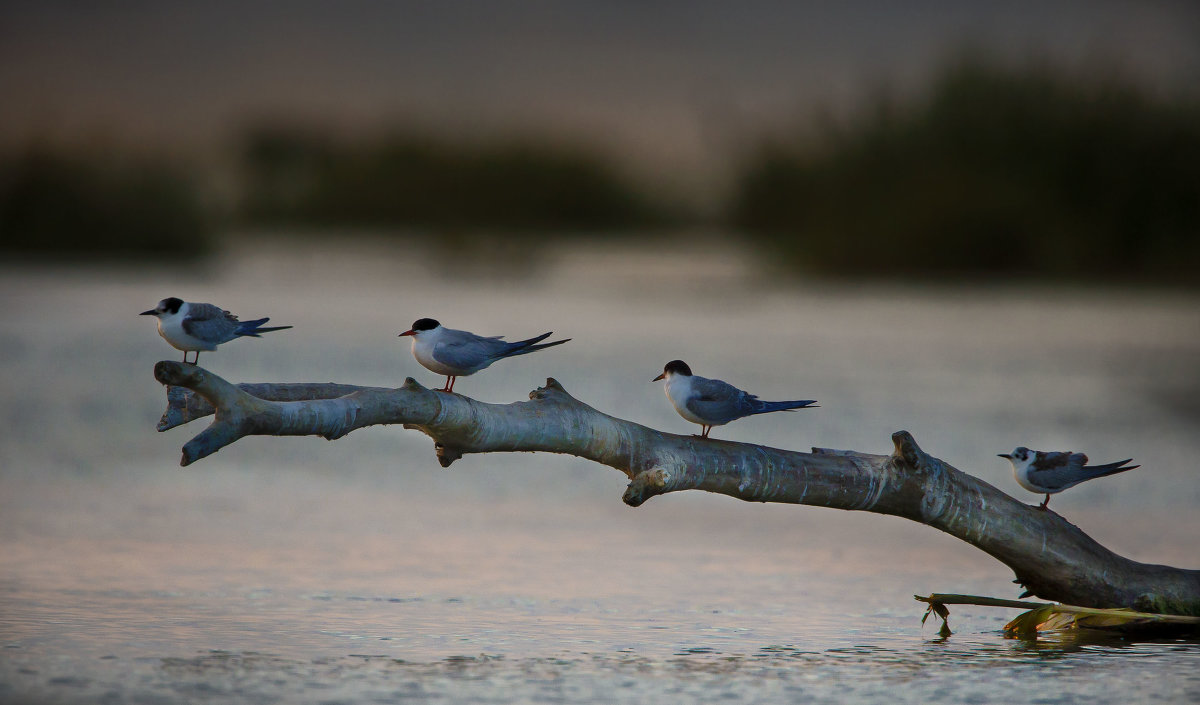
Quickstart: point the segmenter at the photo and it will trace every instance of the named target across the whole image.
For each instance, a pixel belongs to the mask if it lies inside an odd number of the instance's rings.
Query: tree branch
[[[1010,567],[1031,595],[1087,607],[1128,607],[1148,612],[1200,615],[1200,571],[1134,562],[1112,553],[1054,512],[1028,505],[924,452],[906,430],[892,434],[895,450],[890,456],[816,448],[810,453],[665,433],[607,415],[575,399],[554,379],[530,393],[530,401],[501,405],[483,403],[458,394],[431,391],[410,378],[398,389],[326,384],[276,384],[234,385],[198,366],[165,361],[155,365],[155,379],[168,386],[168,408],[158,426],[160,432],[216,412],[212,424],[183,447],[182,466],[199,460],[248,435],[317,435],[333,441],[360,427],[398,423],[432,437],[439,463],[445,467],[467,454],[506,451],[537,451],[570,454],[616,468],[631,479],[622,499],[635,508],[656,495],[695,488],[748,501],[794,503],[889,514],[926,524],[972,544]]]

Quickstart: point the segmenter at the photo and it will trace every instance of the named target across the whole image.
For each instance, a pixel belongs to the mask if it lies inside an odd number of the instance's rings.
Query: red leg
[[[1047,510],[1048,508],[1048,504],[1050,500],[1050,494],[1046,494],[1046,496],[1044,502],[1039,506],[1043,510]]]
[[[450,378],[449,387],[448,391],[453,392],[453,390],[456,380],[456,376],[451,376]]]

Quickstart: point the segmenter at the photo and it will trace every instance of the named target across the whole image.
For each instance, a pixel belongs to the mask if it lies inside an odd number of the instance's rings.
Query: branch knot
[[[435,442],[435,453],[438,461],[442,468],[447,468],[455,461],[459,459],[463,456],[463,451],[457,447],[447,446],[440,442]]]
[[[904,429],[891,434],[895,449],[892,456],[913,469],[923,469],[928,463],[929,457],[919,446],[911,434]]]
[[[547,378],[545,385],[534,390],[529,393],[530,400],[542,400],[547,399],[560,394],[568,399],[573,399],[561,384],[553,378]]]
[[[638,507],[652,497],[665,493],[666,489],[672,478],[671,474],[667,469],[655,468],[637,474],[632,479],[623,495],[623,502],[632,507]]]
[[[407,377],[400,388],[407,391],[427,391],[427,388],[420,384],[413,377]]]

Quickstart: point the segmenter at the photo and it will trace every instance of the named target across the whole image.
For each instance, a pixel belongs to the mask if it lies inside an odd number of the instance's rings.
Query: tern
[[[1016,482],[1027,491],[1046,494],[1045,500],[1039,507],[1047,510],[1050,496],[1085,481],[1134,469],[1141,465],[1126,466],[1133,458],[1103,465],[1087,466],[1088,456],[1082,453],[1033,451],[1024,447],[1018,447],[1010,454],[998,454],[1012,463]]]
[[[549,332],[532,338],[510,343],[502,340],[503,336],[483,337],[467,331],[444,328],[436,319],[422,318],[413,323],[411,329],[399,334],[399,337],[412,336],[412,355],[423,366],[433,372],[447,377],[446,383],[441,391],[452,392],[457,376],[468,376],[486,368],[500,359],[533,352],[565,343],[572,339],[565,339],[542,344],[536,344],[553,334]]]
[[[188,363],[187,352],[196,352],[195,360],[190,364],[198,364],[199,351],[215,351],[218,345],[240,337],[259,337],[263,333],[292,328],[291,326],[262,327],[270,318],[265,318],[249,321],[239,321],[238,317],[212,304],[187,302],[175,297],[160,300],[157,307],[139,314],[156,316],[159,335],[177,349],[184,352],[184,362]]]
[[[665,392],[677,412],[687,420],[702,426],[701,438],[708,438],[713,426],[722,425],[743,417],[777,411],[790,411],[802,408],[813,408],[816,404],[816,400],[804,400],[772,402],[759,400],[757,396],[739,389],[723,381],[694,375],[688,365],[679,359],[666,364],[662,373],[651,381],[666,379]]]

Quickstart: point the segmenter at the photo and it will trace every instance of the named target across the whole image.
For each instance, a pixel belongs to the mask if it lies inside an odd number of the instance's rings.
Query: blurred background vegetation
[[[146,158],[108,149],[62,147],[42,143],[0,159],[0,241],[8,252],[92,261],[96,258],[157,259],[166,256],[196,256],[209,252],[214,245],[214,232],[222,210],[204,200],[205,187],[199,174],[185,165],[173,165],[160,158]]]
[[[600,155],[531,140],[472,143],[454,142],[414,130],[392,132],[379,138],[345,141],[323,132],[267,125],[248,134],[237,160],[243,178],[236,218],[252,225],[293,226],[331,226],[378,229],[479,231],[529,235],[633,228],[667,223],[665,208],[627,180]]]
[[[862,9],[750,2],[743,12],[706,0],[684,8],[615,10],[569,0],[550,16],[537,9],[457,11],[454,3],[419,13],[407,3],[338,10],[310,1],[295,7],[296,34],[280,34],[276,12],[221,2],[202,10],[178,4],[72,14],[37,5],[8,7],[9,41],[0,44],[0,88],[20,98],[0,123],[10,134],[0,142],[0,241],[9,255],[105,258],[205,256],[235,238],[353,236],[434,239],[462,247],[516,252],[551,241],[708,231],[754,249],[777,271],[802,276],[994,279],[1049,274],[1076,280],[1200,285],[1200,51],[1174,45],[1200,13],[1170,3],[1145,9],[1113,2],[1061,11],[1021,3],[1000,15],[939,0],[919,0],[925,15],[875,8],[887,32],[862,23]],[[1120,47],[1087,61],[991,48],[946,53],[968,28],[1009,23],[1008,37],[1035,37],[1046,46],[1067,47],[1081,24]],[[115,54],[93,41],[104,29],[132,34],[125,51]],[[871,59],[883,75],[849,77],[841,67]],[[74,121],[75,133],[40,117],[41,103]],[[1120,51],[1141,57],[1143,71],[1128,70]],[[217,137],[187,138],[206,119]],[[627,131],[623,148],[611,136],[617,124]],[[370,115],[349,127],[336,116]],[[807,44],[794,40],[816,23]],[[258,93],[284,92],[261,104]]]
[[[774,141],[760,147],[738,179],[731,206],[732,223],[795,266],[843,276],[920,274],[957,276],[1049,274],[1104,282],[1104,276],[1198,283],[1196,264],[1200,264],[1200,105],[1194,97],[1154,98],[1128,82],[1104,76],[1074,75],[1042,67],[1014,69],[969,59],[945,71],[923,99],[898,105],[881,96],[849,122],[829,124],[792,142]]]

